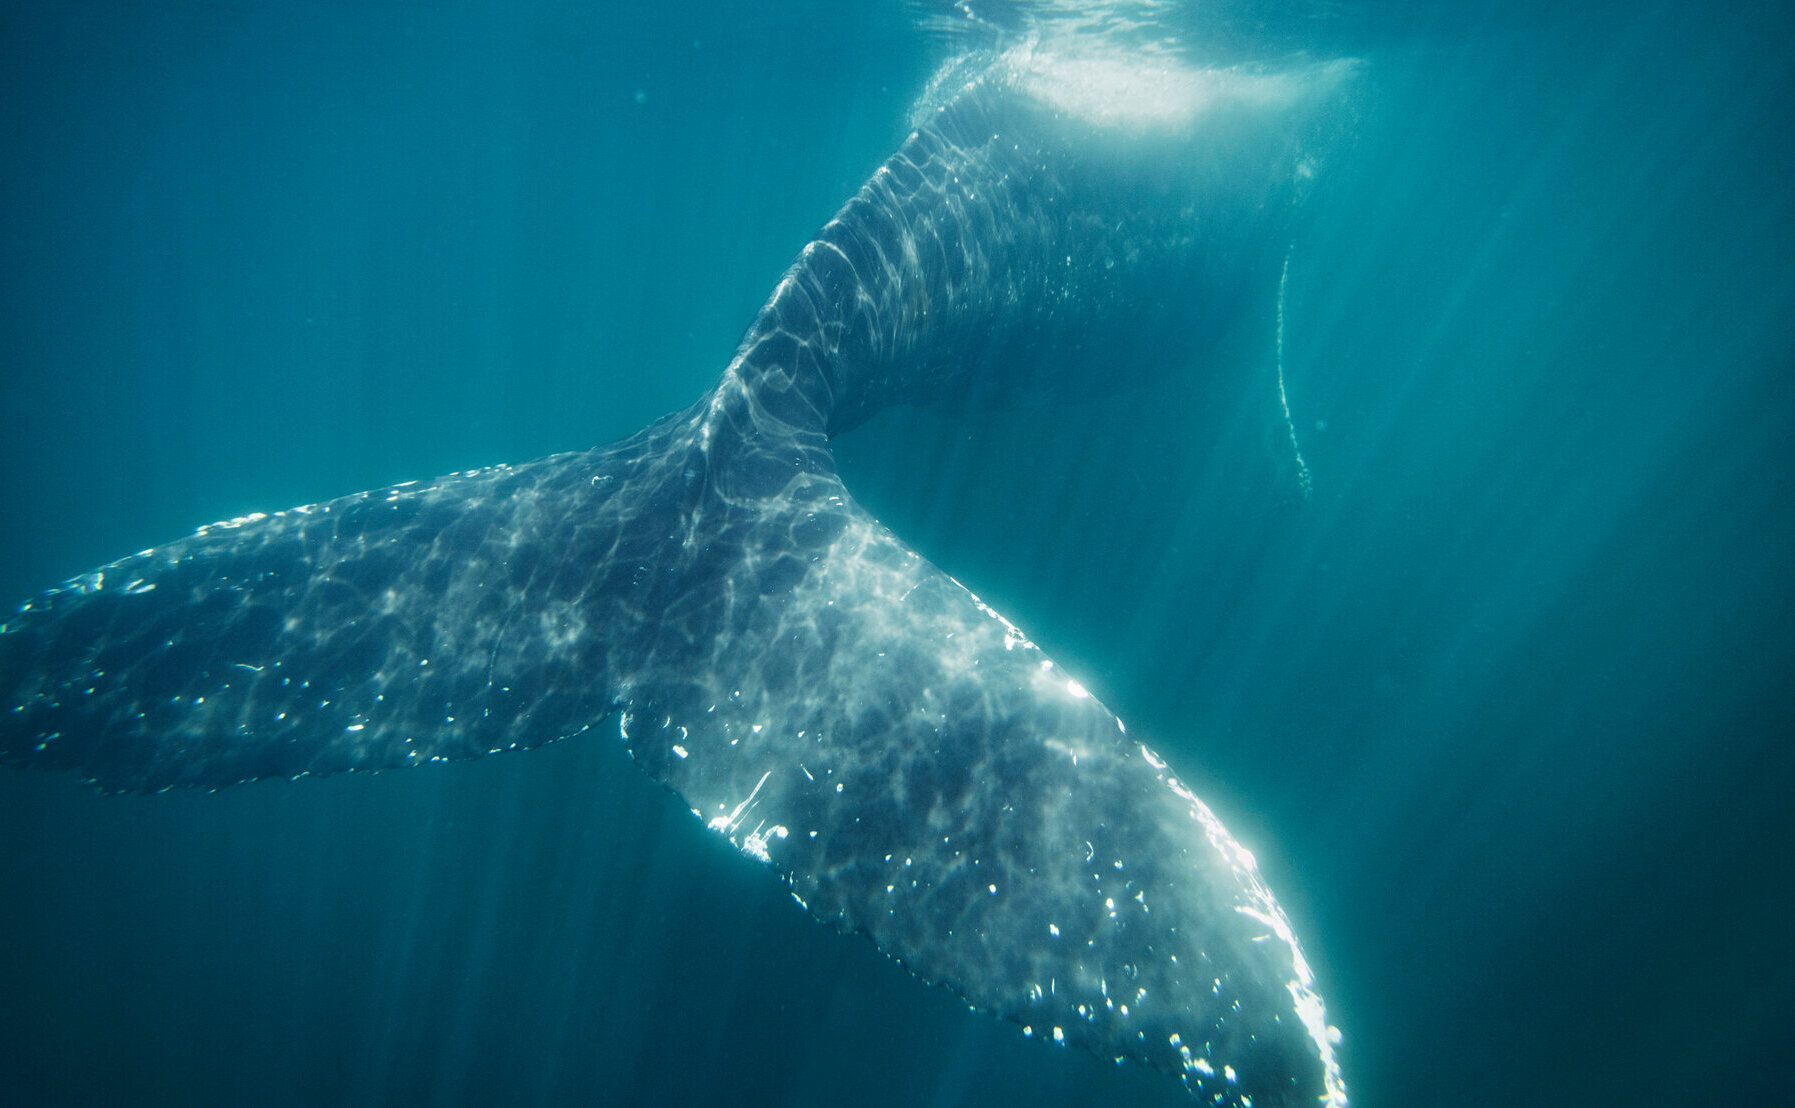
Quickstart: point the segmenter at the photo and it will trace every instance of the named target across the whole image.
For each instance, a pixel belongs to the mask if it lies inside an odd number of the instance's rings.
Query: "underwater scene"
[[[1522,3],[1464,11],[1419,4],[1021,0],[864,3],[86,0],[0,7],[0,113],[6,121],[0,564],[0,1102],[12,1104],[1540,1105],[1785,1103],[1795,975],[1795,710],[1795,230],[1791,18],[1770,4]],[[466,588],[504,593],[497,632]]]

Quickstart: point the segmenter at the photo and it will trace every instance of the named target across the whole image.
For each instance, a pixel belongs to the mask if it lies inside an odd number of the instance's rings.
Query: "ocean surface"
[[[1290,260],[1284,375],[1314,494],[1293,508],[1206,366],[1111,366],[1112,393],[967,413],[890,412],[838,441],[847,484],[902,536],[1028,632],[1172,762],[1257,856],[1316,965],[1356,1105],[1789,1104],[1795,985],[1795,631],[1795,65],[1778,5],[1647,1],[1437,12],[1432,5],[1232,8],[1224,56],[1268,26],[1260,51],[1364,59],[1356,143],[1327,167]],[[787,261],[904,137],[908,110],[949,43],[904,4],[76,0],[0,4],[0,417],[0,595],[11,601],[209,521],[612,440],[690,402],[714,379]],[[22,1104],[423,1104],[1034,1105],[1191,1103],[1174,1080],[1028,1040],[807,915],[599,733],[532,752],[409,772],[145,797],[100,797],[67,776],[0,775],[0,1102]]]

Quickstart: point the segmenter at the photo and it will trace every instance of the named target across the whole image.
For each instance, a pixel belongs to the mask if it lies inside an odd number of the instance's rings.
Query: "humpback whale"
[[[615,444],[224,521],[96,569],[26,602],[0,626],[0,757],[10,766],[71,770],[104,791],[157,791],[404,767],[520,750],[615,725],[632,758],[744,855],[777,873],[803,908],[1032,1036],[1161,1069],[1213,1104],[1346,1104],[1346,1088],[1315,975],[1252,856],[1161,758],[1012,624],[872,518],[839,479],[829,441],[897,403],[956,408],[1006,402],[1015,392],[1075,396],[1138,368],[1198,366],[1218,326],[1277,290],[1292,215],[1334,130],[1349,63],[1307,64],[1266,71],[1149,69],[1027,45],[950,61],[919,104],[910,136],[798,255],[748,329],[718,382],[694,404]]]

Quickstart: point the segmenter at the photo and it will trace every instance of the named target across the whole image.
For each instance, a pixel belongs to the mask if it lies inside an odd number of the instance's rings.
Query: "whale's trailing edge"
[[[1313,977],[1251,858],[1154,754],[1015,629],[872,519],[840,484],[826,441],[893,403],[976,404],[1019,390],[1079,392],[1121,365],[1192,362],[1248,289],[1275,286],[1283,254],[1283,219],[1308,176],[1340,70],[1195,81],[1168,122],[1093,119],[1084,108],[1091,73],[1022,53],[984,64],[939,104],[785,274],[718,384],[696,404],[615,445],[219,524],[86,575],[25,605],[0,633],[0,752],[8,764],[76,770],[107,790],[151,790],[402,766],[517,749],[580,733],[615,715],[634,758],[744,852],[782,872],[807,908],[1035,1035],[1149,1063],[1225,1105],[1343,1104],[1346,1096]]]

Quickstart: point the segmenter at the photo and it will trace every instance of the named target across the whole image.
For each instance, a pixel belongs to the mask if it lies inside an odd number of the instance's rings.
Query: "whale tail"
[[[1277,271],[1264,255],[1307,167],[1297,129],[1281,124],[1303,82],[1192,80],[1154,90],[1190,110],[1140,151],[1084,117],[1089,68],[1066,81],[1029,56],[973,77],[929,116],[785,273],[718,383],[696,404],[615,445],[227,521],[84,575],[28,603],[0,627],[0,759],[11,765],[76,770],[104,790],[141,791],[380,769],[483,756],[582,733],[613,716],[633,758],[746,855],[772,867],[816,917],[869,938],[916,973],[1043,1037],[1172,1072],[1219,1105],[1345,1104],[1345,1092],[1311,971],[1252,858],[1158,757],[1018,630],[874,520],[842,487],[827,440],[887,406],[1069,387],[1132,364],[1194,364],[1209,339],[1190,306],[1224,317],[1240,303],[1240,277]]]

